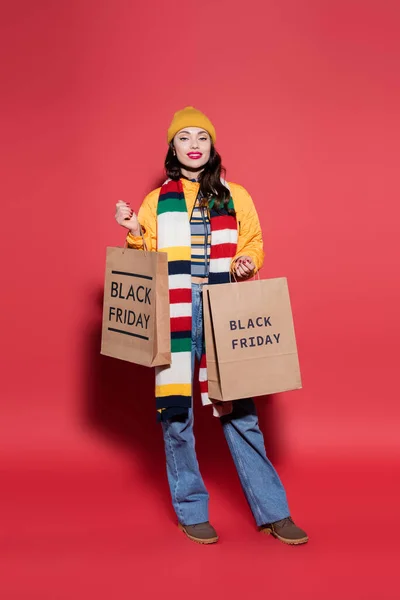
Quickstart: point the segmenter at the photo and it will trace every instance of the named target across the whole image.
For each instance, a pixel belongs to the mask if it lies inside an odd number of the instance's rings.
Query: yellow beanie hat
[[[186,127],[198,127],[204,129],[209,133],[214,144],[216,141],[216,134],[214,126],[205,114],[191,106],[189,106],[176,112],[169,128],[167,136],[168,143],[170,143],[174,137],[178,132]]]

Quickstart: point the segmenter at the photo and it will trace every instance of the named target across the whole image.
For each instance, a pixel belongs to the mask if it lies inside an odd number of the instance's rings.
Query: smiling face
[[[186,127],[175,135],[173,142],[177,157],[180,163],[184,166],[194,169],[201,169],[208,161],[210,157],[211,146],[212,144],[210,135],[205,130],[195,127]]]

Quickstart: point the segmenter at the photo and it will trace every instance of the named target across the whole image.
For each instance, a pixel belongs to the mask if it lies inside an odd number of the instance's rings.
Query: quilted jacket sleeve
[[[239,230],[237,252],[231,264],[241,256],[249,256],[254,262],[256,266],[256,272],[260,270],[263,265],[264,260],[263,241],[261,228],[258,215],[252,199],[249,193],[242,186],[235,184],[231,184],[231,190],[236,212]]]
[[[146,196],[138,212],[138,219],[141,226],[148,251],[156,251],[157,247],[157,201],[159,193],[159,189],[156,189]],[[140,250],[143,250],[143,240],[141,236],[134,236],[129,232],[126,239],[128,247]]]

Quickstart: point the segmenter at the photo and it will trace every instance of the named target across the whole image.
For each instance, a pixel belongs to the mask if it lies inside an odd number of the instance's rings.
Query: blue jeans
[[[233,412],[221,418],[220,421],[246,497],[258,526],[277,521],[290,515],[285,491],[276,471],[266,455],[263,436],[260,430],[255,406],[252,399],[233,401]],[[195,450],[195,440],[193,432],[193,409],[190,408],[188,418],[176,417],[162,423],[165,446],[168,479],[174,508],[179,521],[186,526],[209,521],[208,506],[209,497],[200,472]],[[192,284],[192,375],[196,356],[199,361],[203,348],[203,328],[202,285]]]

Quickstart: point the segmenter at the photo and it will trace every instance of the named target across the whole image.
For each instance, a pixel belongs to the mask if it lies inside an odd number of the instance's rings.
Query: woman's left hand
[[[234,269],[237,276],[242,279],[247,279],[251,277],[254,273],[256,267],[253,261],[250,257],[246,256],[240,256],[235,262]]]

